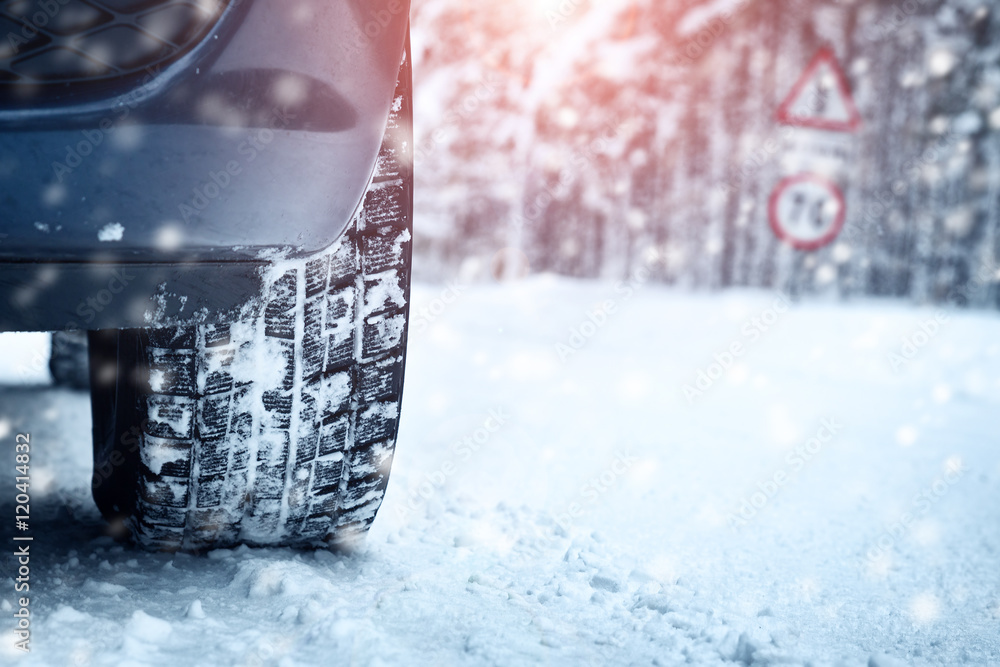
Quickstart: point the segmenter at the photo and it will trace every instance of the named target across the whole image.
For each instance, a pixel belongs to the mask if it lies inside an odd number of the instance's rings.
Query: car
[[[93,425],[93,497],[113,532],[150,549],[199,551],[237,545],[355,548],[363,538],[383,499],[396,442],[407,344],[412,224],[412,113],[407,0],[307,0],[293,5],[275,0],[7,0],[0,10],[0,331],[59,331],[68,342],[86,332]]]

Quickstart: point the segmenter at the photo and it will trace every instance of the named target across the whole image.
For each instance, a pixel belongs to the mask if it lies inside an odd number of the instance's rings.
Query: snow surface
[[[114,242],[121,241],[125,231],[124,226],[117,222],[115,223],[108,223],[101,228],[98,233],[98,240],[102,242]]]
[[[0,333],[0,385],[22,384],[45,385],[51,384],[51,378],[48,367],[48,360],[51,344],[51,336],[46,333]]]
[[[427,324],[412,332],[400,437],[388,494],[363,552],[352,555],[273,549],[220,550],[199,556],[143,553],[109,538],[89,496],[90,409],[85,395],[26,382],[0,387],[0,436],[12,461],[15,432],[32,435],[32,653],[19,656],[9,635],[0,645],[0,664],[48,665],[551,664],[726,664],[901,665],[1000,664],[1000,458],[996,428],[1000,399],[1000,318],[994,313],[944,313],[883,302],[793,305],[787,311],[773,293],[753,291],[693,295],[650,285],[626,286],[538,277],[510,284],[464,286],[457,299],[442,286],[415,285],[413,306]],[[744,525],[736,526],[741,504],[779,477],[785,480]],[[29,360],[45,339],[2,336],[3,351]],[[697,383],[700,371],[717,377],[700,397],[685,398],[684,385]],[[13,517],[13,465],[2,481],[5,516]],[[911,360],[897,361],[905,340],[921,342]],[[10,579],[0,607],[8,619],[15,602]],[[730,364],[725,354],[736,342],[743,350]],[[731,367],[721,374],[710,365],[717,356]]]

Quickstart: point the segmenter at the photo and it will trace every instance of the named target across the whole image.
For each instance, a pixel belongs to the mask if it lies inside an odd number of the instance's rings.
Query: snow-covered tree
[[[821,0],[657,2],[653,0],[469,5],[455,0],[418,0],[414,8],[418,190],[416,249],[425,265],[455,269],[468,260],[484,268],[497,251],[510,247],[526,254],[533,270],[617,278],[646,265],[660,281],[698,287],[765,286],[801,293],[906,296],[914,300],[996,305],[1000,179],[1000,15],[983,0],[869,0],[850,3]],[[768,201],[777,182],[798,170],[821,170],[843,190],[846,212],[843,229],[834,241],[816,250],[797,250],[776,238],[769,223]],[[827,47],[841,65],[862,120],[854,134],[782,125],[775,113],[815,55]]]

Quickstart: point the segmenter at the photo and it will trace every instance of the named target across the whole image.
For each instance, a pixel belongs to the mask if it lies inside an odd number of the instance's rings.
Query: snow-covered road
[[[109,538],[89,496],[89,403],[85,395],[14,381],[41,338],[1,336],[0,430],[7,458],[0,505],[13,524],[14,435],[26,431],[32,438],[31,654],[18,654],[9,631],[0,648],[0,663],[32,665],[567,664],[727,664],[900,665],[1000,664],[1000,318],[994,313],[946,313],[883,302],[788,305],[777,294],[749,291],[694,295],[652,286],[577,282],[539,277],[507,285],[417,286],[400,438],[389,490],[364,552],[350,556],[276,549],[218,551],[201,556],[142,553]],[[0,606],[10,628],[15,583],[8,578]]]

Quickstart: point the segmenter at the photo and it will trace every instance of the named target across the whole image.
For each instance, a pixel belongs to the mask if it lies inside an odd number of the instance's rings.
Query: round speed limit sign
[[[831,242],[839,233],[844,223],[845,209],[843,194],[834,182],[816,174],[804,173],[785,178],[774,188],[769,201],[769,220],[775,235],[795,248],[802,250],[814,250]]]

